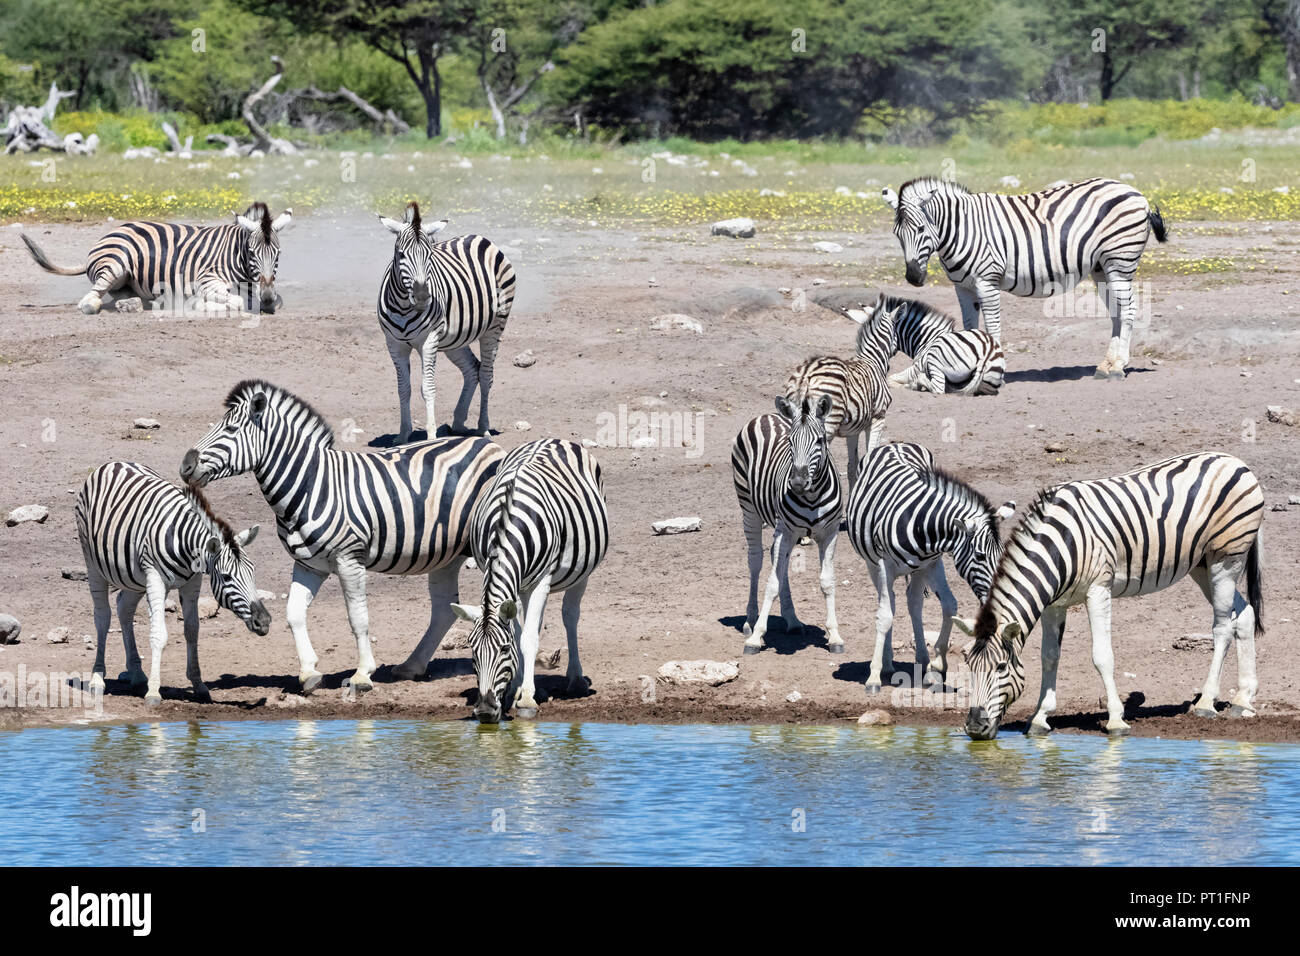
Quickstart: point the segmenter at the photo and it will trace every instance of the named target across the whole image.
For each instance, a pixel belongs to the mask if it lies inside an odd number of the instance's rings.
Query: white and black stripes
[[[429,574],[433,609],[429,627],[411,657],[395,671],[400,676],[420,676],[451,621],[450,602],[456,600],[456,572],[469,551],[470,517],[494,474],[503,451],[484,438],[450,438],[412,444],[386,453],[336,450],[332,429],[310,405],[280,387],[250,379],[237,385],[227,397],[225,414],[202,441],[186,454],[180,473],[188,482],[199,484],[251,471],[277,518],[278,535],[296,563],[286,615],[299,651],[303,689],[315,688],[321,679],[306,631],[306,608],[330,572],[338,574],[348,606],[350,623],[358,645],[359,665],[350,685],[357,691],[369,689],[374,663],[370,653],[365,591],[366,571],[394,574]]]
[[[1112,317],[1112,337],[1105,360],[1097,367],[1097,377],[1122,378],[1128,358],[1135,311],[1131,282],[1151,232],[1162,242],[1167,238],[1162,217],[1134,187],[1108,179],[1091,179],[1018,196],[971,192],[953,182],[925,176],[905,183],[896,194],[886,188],[882,193],[896,211],[894,230],[904,252],[907,280],[917,287],[925,282],[929,258],[936,253],[949,278],[956,284],[965,329],[975,329],[982,311],[986,329],[1000,345],[1000,290],[1021,296],[1043,297],[1066,292],[1088,276],[1095,278]]]
[[[585,689],[577,645],[577,623],[587,579],[609,550],[609,527],[600,466],[585,448],[569,440],[545,439],[520,446],[505,457],[487,494],[482,497],[473,514],[472,542],[475,558],[485,574],[481,606],[456,605],[457,614],[474,621],[470,641],[480,691],[475,713],[482,722],[498,722],[509,707],[516,704],[522,717],[536,715],[534,672],[542,616],[549,593],[564,592],[563,618],[568,642],[568,692],[573,695]]]
[[[94,606],[98,645],[92,680],[101,687],[105,672],[105,645],[110,616],[107,598],[109,589],[119,589],[118,608],[131,683],[138,687],[146,684],[134,638],[134,613],[142,595],[149,598],[153,660],[147,682],[147,700],[154,704],[161,702],[160,677],[161,652],[167,638],[163,603],[168,590],[179,589],[188,651],[187,674],[201,699],[208,696],[200,675],[197,654],[197,599],[204,573],[208,577],[214,598],[260,636],[269,632],[270,617],[259,597],[254,582],[254,568],[244,549],[258,533],[256,525],[239,535],[213,514],[201,492],[193,488],[179,489],[143,465],[115,460],[95,469],[86,479],[76,501],[75,516]]]
[[[273,219],[266,205],[258,201],[230,224],[210,227],[143,221],[125,222],[91,248],[85,269],[54,266],[39,246],[25,232],[22,237],[35,261],[45,270],[65,275],[88,275],[93,288],[78,304],[83,313],[94,314],[118,298],[138,297],[146,304],[162,298],[172,311],[199,310],[222,312],[261,311],[273,314],[279,302],[274,285],[280,253],[279,232],[293,219],[290,209]]]
[[[513,303],[516,282],[514,270],[503,252],[483,236],[469,235],[435,243],[431,237],[447,225],[445,220],[423,225],[417,202],[408,203],[403,222],[380,217],[385,227],[396,235],[393,258],[385,272],[378,298],[377,313],[397,374],[400,411],[399,444],[409,440],[412,427],[410,412],[410,358],[413,351],[420,357],[422,395],[425,401],[427,437],[433,438],[436,432],[434,371],[438,352],[445,351],[464,376],[462,390],[453,414],[452,431],[464,432],[470,403],[476,386],[481,394],[477,433],[489,434],[488,404],[497,350]],[[478,340],[481,354],[476,358],[468,345]]]
[[[848,314],[857,321],[890,329],[892,344],[890,355],[900,351],[913,359],[912,367],[888,377],[890,383],[917,390],[941,394],[948,392],[967,395],[995,395],[1003,384],[1005,373],[1005,357],[1002,349],[987,332],[979,329],[955,330],[950,316],[922,302],[881,294],[869,314],[858,310],[848,310]]]
[[[992,737],[1009,706],[1025,687],[1021,654],[1027,634],[1041,618],[1043,626],[1043,691],[1029,731],[1048,732],[1047,717],[1055,707],[1055,678],[1067,608],[1086,602],[1093,636],[1094,661],[1107,695],[1109,733],[1122,735],[1128,729],[1115,685],[1110,635],[1111,598],[1151,594],[1190,575],[1214,607],[1214,658],[1195,711],[1212,717],[1223,659],[1235,637],[1238,656],[1238,691],[1230,711],[1236,715],[1250,714],[1257,685],[1254,661],[1254,635],[1263,629],[1259,531],[1263,518],[1263,496],[1258,482],[1244,462],[1222,453],[1185,455],[1115,477],[1066,483],[1043,491],[1010,537],[989,595],[974,624],[975,643],[971,652],[972,704],[966,728],[973,738]],[[1238,580],[1245,575],[1247,600],[1237,592]]]

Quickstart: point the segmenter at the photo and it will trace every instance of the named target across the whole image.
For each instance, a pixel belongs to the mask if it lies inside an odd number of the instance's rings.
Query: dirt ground
[[[897,275],[885,290],[908,295],[894,238],[884,231],[732,240],[698,229],[602,228],[576,223],[540,229],[482,219],[455,227],[487,233],[505,247],[518,268],[520,293],[503,343],[493,398],[493,423],[505,448],[540,437],[619,438],[624,446],[600,448],[613,533],[612,549],[587,588],[579,640],[590,693],[562,700],[565,660],[539,674],[543,718],[637,721],[834,721],[884,706],[897,722],[960,726],[966,706],[958,693],[919,701],[894,688],[869,699],[864,690],[877,598],[860,559],[842,537],[837,564],[837,608],[847,655],[826,652],[815,548],[796,558],[791,584],[806,635],[789,638],[775,617],[765,653],[741,657],[747,578],[745,551],[729,467],[731,439],[749,417],[769,411],[791,365],[814,353],[852,351],[854,326],[831,307],[875,298],[863,276]],[[1208,670],[1209,650],[1175,648],[1186,635],[1209,633],[1211,610],[1190,580],[1154,596],[1117,602],[1114,611],[1116,674],[1137,734],[1300,740],[1300,658],[1291,656],[1300,616],[1300,506],[1285,506],[1300,490],[1300,429],[1266,420],[1266,406],[1300,407],[1300,224],[1174,224],[1164,259],[1140,275],[1150,326],[1137,330],[1131,374],[1120,384],[1091,378],[1110,333],[1090,289],[1055,303],[1003,297],[1009,381],[998,398],[895,392],[886,437],[917,441],[996,501],[1028,503],[1043,484],[1113,474],[1184,452],[1214,449],[1238,455],[1255,469],[1271,507],[1264,524],[1265,635],[1258,643],[1259,717],[1201,722],[1185,712]],[[183,453],[219,415],[223,396],[242,377],[264,377],[306,397],[360,447],[389,440],[398,423],[393,369],[374,315],[375,288],[392,246],[369,225],[306,215],[285,236],[279,286],[286,308],[248,328],[238,320],[108,312],[88,318],[74,308],[88,284],[38,272],[12,228],[0,231],[0,513],[33,502],[51,509],[47,522],[0,528],[0,608],[23,621],[21,643],[0,648],[0,673],[89,672],[93,661],[91,603],[85,583],[62,578],[60,569],[82,567],[72,508],[85,473],[108,459],[135,460],[175,477]],[[164,704],[152,710],[113,680],[99,720],[391,716],[466,717],[475,690],[463,623],[453,629],[422,682],[395,682],[381,665],[373,692],[353,701],[341,687],[357,661],[337,583],[326,583],[308,617],[326,683],[308,699],[296,695],[297,660],[282,615],[292,569],[253,478],[244,475],[208,487],[215,508],[240,528],[259,521],[266,531],[253,547],[260,587],[274,593],[272,633],[257,639],[226,611],[201,625],[200,656],[214,703],[195,703],[184,676],[184,644],[175,614],[163,663]],[[428,620],[424,581],[371,575],[370,622],[380,665],[404,660]],[[1059,729],[1098,732],[1103,715],[1085,614],[1070,614],[1061,665]],[[679,689],[651,679],[661,664],[677,659],[737,660],[740,677],[716,688]],[[103,223],[33,227],[56,262],[75,263],[107,227]],[[638,433],[618,435],[617,422],[639,411],[672,414],[654,447],[630,447]],[[0,712],[3,726],[86,721],[81,708],[24,707]],[[1007,728],[1022,728],[1037,698],[1038,631],[1027,650],[1028,684]],[[1177,262],[1248,255],[1268,266],[1199,275]],[[440,420],[448,421],[460,378],[446,359],[439,363]],[[894,655],[901,666],[914,659],[901,580]],[[653,520],[700,515],[700,533],[655,537]],[[652,317],[682,312],[702,322],[704,332],[650,330]],[[940,280],[915,294],[951,312],[958,310],[951,286]],[[565,647],[554,601],[542,637],[543,654]],[[124,665],[116,619],[109,637],[109,677]],[[970,590],[950,572],[964,615],[976,610]],[[461,597],[478,600],[478,574],[465,570]],[[830,256],[811,250],[818,237],[849,246]],[[527,348],[538,358],[527,370],[510,361]],[[1235,685],[1235,660],[1229,655],[1222,697]],[[131,428],[141,415],[162,422],[155,432]],[[938,627],[938,602],[929,601],[925,626]],[[48,642],[55,627],[72,629],[68,643]]]

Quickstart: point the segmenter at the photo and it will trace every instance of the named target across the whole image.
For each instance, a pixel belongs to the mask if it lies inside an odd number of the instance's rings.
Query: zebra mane
[[[411,229],[418,233],[421,231],[421,225],[420,210],[417,201],[409,201],[406,206],[405,215],[405,220]]]
[[[955,327],[953,317],[944,311],[919,300],[880,293],[874,309],[883,309],[887,313],[901,307],[903,311],[902,315],[919,314],[925,316],[936,316],[943,320],[950,329]]]
[[[245,214],[245,218],[259,222],[263,238],[267,243],[271,243],[273,239],[272,221],[268,206],[261,202],[252,202]]]
[[[1004,550],[990,586],[989,598],[981,607],[975,619],[974,637],[976,641],[989,640],[996,636],[998,629],[996,615],[992,608],[992,597],[997,591],[997,587],[1004,574],[1007,563],[1015,560],[1012,554],[1012,542],[1034,533],[1043,518],[1047,505],[1054,500],[1057,492],[1063,485],[1057,484],[1041,489],[1013,530]]]
[[[509,527],[509,513],[513,500],[516,480],[523,467],[534,459],[543,447],[539,441],[527,457],[514,465],[512,473],[504,477],[504,490],[501,508],[486,557],[488,567],[484,567],[484,606],[486,607],[488,590],[492,574],[498,560],[501,548]]]
[[[902,223],[903,199],[909,189],[924,190],[928,196],[936,192],[945,192],[950,194],[971,195],[970,190],[958,183],[931,176],[925,176],[912,179],[902,184],[898,190],[898,202],[896,210],[896,224]]]
[[[924,480],[930,488],[940,492],[949,491],[956,492],[964,502],[974,504],[984,511],[988,517],[994,536],[1000,540],[1000,521],[995,507],[982,492],[946,470],[938,467],[933,467],[924,474]]]
[[[226,397],[224,404],[227,409],[233,408],[256,391],[265,392],[269,398],[279,398],[302,409],[319,428],[326,438],[325,447],[333,447],[334,431],[322,414],[315,409],[310,403],[281,387],[261,379],[246,379],[235,385]]]
[[[200,515],[212,531],[219,534],[225,544],[233,549],[238,553],[240,549],[236,539],[236,534],[232,527],[223,519],[215,514],[205,496],[198,487],[187,483],[181,490],[190,504]]]

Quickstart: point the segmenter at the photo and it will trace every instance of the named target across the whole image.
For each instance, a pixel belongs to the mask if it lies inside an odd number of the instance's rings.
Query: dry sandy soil
[[[515,260],[521,287],[498,365],[493,421],[506,448],[543,436],[595,438],[604,416],[641,409],[684,413],[695,428],[689,448],[673,433],[653,448],[600,449],[614,536],[610,554],[591,582],[583,609],[581,647],[591,692],[581,699],[562,699],[564,666],[539,672],[543,718],[643,721],[832,721],[884,706],[901,722],[960,725],[965,706],[864,694],[876,597],[862,562],[843,539],[837,564],[839,619],[849,653],[834,657],[825,650],[814,548],[791,580],[806,636],[788,638],[775,617],[767,652],[740,656],[748,571],[728,460],[732,438],[748,418],[767,412],[791,365],[813,353],[851,351],[854,327],[832,307],[875,297],[861,277],[897,274],[887,291],[904,292],[897,246],[886,232],[819,235],[851,245],[839,256],[816,254],[808,237],[710,238],[700,229],[599,228],[578,224],[542,230],[486,220],[455,225],[495,237]],[[1209,651],[1174,649],[1174,640],[1210,630],[1210,609],[1192,582],[1115,606],[1116,675],[1141,735],[1300,739],[1300,659],[1292,655],[1300,612],[1300,507],[1284,505],[1300,488],[1300,429],[1266,421],[1266,405],[1300,406],[1300,282],[1294,250],[1300,226],[1174,224],[1169,254],[1188,258],[1253,254],[1279,268],[1189,276],[1167,266],[1145,272],[1151,327],[1138,330],[1131,375],[1121,384],[1092,380],[1109,332],[1108,321],[1085,315],[1047,319],[1042,300],[1003,299],[1009,382],[995,399],[895,392],[886,435],[928,444],[941,462],[997,500],[1027,504],[1045,483],[1113,474],[1179,453],[1215,449],[1239,455],[1255,469],[1272,507],[1265,520],[1265,636],[1258,643],[1260,717],[1245,721],[1200,721],[1185,713],[1208,668]],[[48,522],[0,529],[0,609],[23,620],[21,643],[0,648],[0,673],[88,672],[93,660],[91,607],[86,585],[60,576],[81,563],[73,515],[74,495],[89,469],[109,459],[136,460],[173,477],[184,452],[220,413],[223,396],[242,377],[265,377],[306,397],[339,428],[355,424],[357,447],[390,440],[397,418],[393,370],[373,313],[374,293],[391,246],[368,225],[308,216],[286,235],[279,287],[287,306],[250,329],[235,319],[162,318],[146,312],[83,316],[74,308],[87,283],[42,274],[11,230],[0,233],[0,513],[31,502],[50,507]],[[297,662],[282,612],[291,564],[273,534],[274,520],[250,476],[209,486],[214,505],[238,527],[261,521],[266,531],[253,548],[260,586],[276,594],[270,636],[257,639],[226,611],[203,623],[199,650],[214,703],[195,703],[184,677],[184,644],[175,614],[163,664],[164,704],[153,711],[111,680],[102,720],[391,715],[463,718],[476,691],[467,649],[441,647],[424,682],[394,682],[382,666],[373,692],[355,702],[341,689],[356,657],[336,582],[325,584],[308,621],[327,681],[310,699],[296,695]],[[428,618],[424,581],[372,576],[369,587],[372,632],[381,666],[404,660]],[[1073,613],[1066,628],[1057,727],[1098,733],[1103,716],[1084,614]],[[642,679],[672,659],[739,660],[740,678],[716,688],[684,690]],[[104,224],[34,227],[56,262],[78,262]],[[0,720],[8,726],[84,720],[81,709],[7,709]],[[1022,727],[1037,696],[1037,631],[1028,649],[1029,683],[1008,727]],[[700,319],[704,333],[650,331],[651,318],[672,311]],[[652,520],[699,514],[700,533],[655,538]],[[911,634],[900,582],[895,659],[912,661]],[[448,420],[459,373],[440,362],[441,418]],[[555,607],[541,639],[544,654],[565,646]],[[918,294],[952,313],[953,289],[939,281]],[[109,675],[123,667],[117,621],[109,637]],[[806,290],[807,309],[796,312],[780,287]],[[972,594],[950,573],[965,615],[975,610]],[[72,628],[68,644],[50,644],[46,634],[58,625]],[[478,573],[466,570],[461,595],[476,600]],[[537,365],[519,370],[510,359],[532,348]],[[162,421],[156,432],[131,429],[140,415]],[[1235,684],[1235,661],[1229,656],[1223,697]],[[926,626],[937,628],[938,604],[929,602]]]

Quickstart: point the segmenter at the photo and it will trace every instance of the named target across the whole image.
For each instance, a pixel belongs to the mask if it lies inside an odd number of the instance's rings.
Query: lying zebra
[[[124,222],[92,247],[85,268],[54,266],[39,245],[25,232],[20,235],[39,267],[58,275],[88,275],[93,289],[83,297],[78,306],[84,314],[95,314],[118,299],[136,297],[146,304],[156,300],[165,301],[168,309],[240,314],[246,310],[274,313],[281,301],[273,288],[280,255],[279,233],[293,220],[289,209],[273,219],[266,205],[255,201],[243,215],[236,215],[232,224],[209,227],[142,221]]]
[[[972,739],[991,739],[1026,683],[1022,655],[1029,632],[1042,620],[1042,684],[1038,706],[1027,731],[1032,735],[1051,732],[1047,719],[1056,707],[1056,679],[1067,608],[1086,602],[1091,631],[1093,660],[1107,694],[1107,733],[1120,737],[1129,731],[1115,684],[1111,631],[1111,599],[1154,593],[1190,575],[1213,606],[1214,651],[1208,675],[1192,711],[1200,717],[1214,717],[1221,670],[1229,644],[1236,643],[1239,687],[1228,712],[1230,716],[1252,716],[1257,683],[1253,638],[1263,632],[1259,531],[1263,518],[1263,496],[1258,482],[1244,462],[1226,454],[1206,453],[1178,457],[1119,476],[1067,483],[1042,491],[1008,540],[988,597],[974,622],[957,621],[959,628],[976,636],[967,656],[971,671],[971,705],[965,727]],[[1244,574],[1249,603],[1236,590]]]
[[[869,457],[864,471],[852,488],[847,511],[847,529],[853,547],[865,560],[878,594],[875,641],[866,691],[872,694],[880,692],[883,674],[892,669],[892,630],[895,609],[893,584],[897,577],[908,574],[907,599],[914,635],[917,667],[925,682],[943,683],[947,670],[946,652],[957,604],[944,575],[943,554],[951,554],[957,570],[981,603],[986,599],[1002,549],[998,522],[1015,512],[1014,501],[995,509],[978,491],[936,467],[931,451],[914,443],[888,443],[877,448]],[[931,666],[921,616],[928,585],[939,598],[943,616],[935,648],[936,659]]]
[[[75,516],[94,608],[98,647],[90,686],[100,693],[104,688],[106,637],[110,623],[109,588],[120,589],[117,606],[128,670],[122,675],[137,690],[146,688],[146,704],[161,704],[161,655],[168,638],[164,605],[169,589],[179,590],[187,653],[187,676],[200,700],[210,700],[210,693],[202,681],[197,653],[199,625],[197,603],[205,572],[217,603],[234,613],[254,633],[265,636],[271,621],[254,584],[254,566],[244,550],[258,534],[257,525],[237,534],[211,510],[203,495],[195,488],[179,489],[143,465],[112,461],[90,472],[76,501]],[[134,616],[142,595],[147,598],[150,622],[151,668],[146,679],[134,637]]]
[[[733,477],[747,542],[750,584],[746,616],[744,654],[755,654],[763,649],[769,611],[779,588],[787,633],[802,632],[789,589],[788,568],[792,548],[802,535],[811,536],[818,545],[821,565],[820,586],[826,600],[828,649],[833,653],[844,652],[834,609],[834,556],[842,508],[841,482],[829,455],[827,419],[831,412],[831,399],[824,394],[806,397],[796,404],[781,396],[775,400],[779,415],[761,415],[750,421],[735,438],[732,454]],[[756,596],[763,562],[762,530],[766,525],[775,528],[771,549],[772,568],[761,609]]]
[[[475,508],[471,538],[476,561],[485,573],[482,605],[451,605],[457,616],[473,622],[470,640],[480,695],[474,713],[482,723],[498,723],[510,705],[516,705],[521,718],[536,717],[534,669],[545,606],[549,594],[564,591],[562,617],[568,643],[568,692],[571,696],[586,690],[577,646],[577,625],[588,578],[608,550],[609,528],[600,466],[582,446],[571,441],[547,439],[516,447],[502,462],[491,487]]]
[[[996,395],[1003,383],[1005,372],[1004,351],[987,332],[979,329],[955,330],[951,317],[921,302],[880,294],[870,314],[860,309],[846,309],[846,314],[859,324],[886,329],[875,338],[882,340],[888,335],[888,351],[883,364],[887,369],[889,358],[901,351],[913,359],[912,367],[888,377],[889,384],[939,394],[950,392],[966,395]]]

